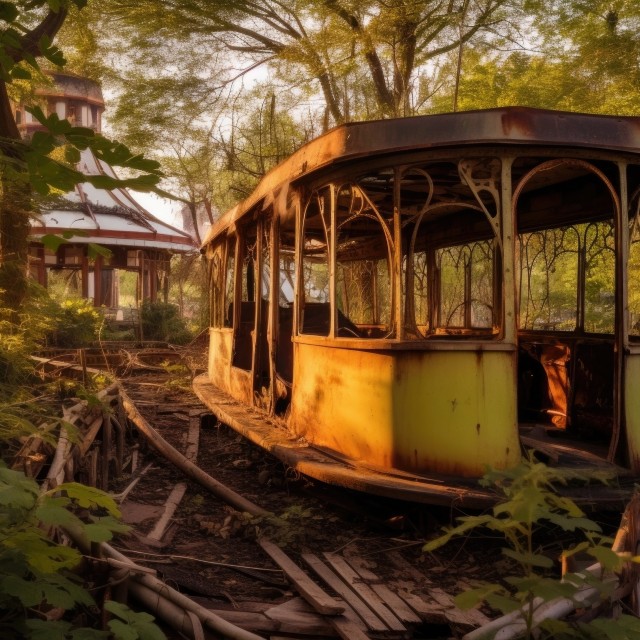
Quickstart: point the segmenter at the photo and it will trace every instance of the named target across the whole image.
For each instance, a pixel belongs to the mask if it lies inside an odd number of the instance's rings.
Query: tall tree
[[[534,27],[530,37],[531,51],[498,51],[476,46],[466,52],[462,64],[459,92],[459,108],[466,109],[514,105],[618,115],[636,115],[640,110],[640,4],[633,0],[606,1],[602,0],[572,1],[568,0],[531,1],[527,4]],[[450,110],[451,98],[449,91],[445,90],[438,95],[434,105],[437,110]],[[443,86],[453,88],[453,78],[456,72],[455,61],[451,58],[444,72]]]
[[[507,12],[519,6],[518,0],[346,0],[298,0],[291,2],[276,0],[144,0],[138,3],[127,0],[109,0],[102,4],[107,15],[117,18],[120,29],[129,29],[129,37],[140,46],[167,44],[174,41],[192,42],[197,51],[206,51],[207,46],[223,46],[235,56],[243,70],[267,64],[283,73],[295,67],[295,81],[314,81],[322,94],[333,124],[359,118],[349,108],[349,92],[365,88],[351,86],[348,80],[357,78],[374,97],[377,117],[410,115],[413,111],[412,99],[419,75],[428,73],[433,62],[483,33],[493,33],[511,26],[506,20]]]
[[[79,182],[88,181],[99,187],[132,186],[143,189],[153,189],[159,180],[159,164],[133,154],[123,145],[97,135],[90,129],[72,126],[67,120],[60,121],[56,113],[46,116],[38,106],[31,109],[32,114],[44,127],[29,140],[22,140],[14,118],[9,89],[14,80],[31,78],[31,70],[37,70],[39,57],[58,67],[66,62],[60,50],[51,43],[67,17],[70,6],[81,8],[87,0],[32,0],[24,3],[0,2],[0,293],[5,306],[17,311],[27,292],[28,237],[33,209],[32,192],[45,196],[53,189],[69,191]],[[100,160],[143,173],[136,177],[121,181],[104,176],[85,176],[73,167],[80,157],[80,149],[91,148]],[[63,160],[57,160],[54,152],[61,147],[64,151]]]
[[[0,155],[0,288],[4,293],[6,304],[11,308],[17,308],[25,294],[26,288],[25,268],[27,263],[30,203],[30,194],[28,174],[24,169],[27,159],[27,151],[21,144],[21,137],[14,119],[8,86],[15,79],[29,78],[30,74],[25,65],[37,66],[36,59],[43,56],[55,63],[62,62],[59,50],[52,46],[52,42],[67,16],[68,3],[37,1],[30,3],[32,9],[21,12],[13,2],[0,2],[0,134],[0,138],[3,142]],[[79,6],[84,0],[74,0]],[[30,22],[33,26],[27,27]]]

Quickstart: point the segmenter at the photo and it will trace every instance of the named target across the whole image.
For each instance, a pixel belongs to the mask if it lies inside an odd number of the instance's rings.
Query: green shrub
[[[503,613],[518,612],[522,633],[517,637],[544,639],[592,638],[596,640],[620,640],[640,637],[640,620],[632,616],[622,615],[615,619],[595,620],[589,623],[547,619],[536,614],[543,605],[557,598],[574,599],[585,587],[594,587],[604,602],[612,596],[615,583],[610,578],[614,572],[619,573],[630,561],[637,562],[640,558],[615,552],[610,548],[611,539],[602,535],[599,525],[587,517],[573,501],[556,493],[554,486],[589,479],[587,474],[548,467],[532,458],[523,460],[516,468],[505,470],[490,470],[481,481],[482,485],[493,487],[503,498],[490,513],[459,518],[457,526],[445,529],[444,535],[427,543],[422,550],[431,552],[456,536],[465,535],[478,528],[485,528],[504,537],[507,543],[501,552],[513,562],[514,575],[507,575],[502,583],[481,583],[456,597],[456,603],[461,609],[470,608],[484,602]],[[589,555],[603,567],[598,576],[588,572],[566,574],[561,581],[550,572],[554,567],[554,561],[537,542],[541,529],[551,527],[559,531],[573,532],[576,542],[574,548],[562,553],[565,558],[580,552]],[[605,482],[609,479],[604,472],[599,479]],[[592,480],[598,474],[590,473]]]
[[[47,532],[62,527],[81,535],[88,541],[98,542],[109,540],[115,532],[121,532],[129,529],[118,520],[120,514],[114,501],[101,491],[75,483],[64,484],[49,492],[42,494],[37,483],[20,472],[11,470],[0,464],[0,638],[36,638],[105,639],[111,636],[103,631],[86,628],[77,628],[68,620],[42,620],[43,615],[51,608],[60,608],[70,611],[95,604],[91,595],[83,586],[75,572],[83,555],[73,548],[55,543]],[[127,608],[120,606],[113,611],[133,627],[123,626],[122,621],[109,626],[114,638],[163,638],[162,633],[150,622],[151,617],[144,613],[136,622],[135,614],[127,614]],[[83,514],[82,519],[74,512],[79,508]]]
[[[48,346],[68,348],[76,348],[88,346],[92,342],[98,339],[100,329],[103,319],[101,314],[95,308],[90,300],[82,299],[70,299],[58,304],[52,301],[51,306],[52,321],[54,325],[47,337]]]
[[[142,306],[141,313],[142,332],[145,340],[153,340],[164,341],[176,344],[186,344],[193,338],[188,330],[184,319],[180,317],[179,308],[175,305],[162,302],[153,302],[145,301]]]

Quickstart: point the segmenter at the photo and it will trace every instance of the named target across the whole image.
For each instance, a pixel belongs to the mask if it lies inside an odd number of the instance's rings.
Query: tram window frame
[[[234,325],[235,291],[236,271],[236,247],[237,243],[235,235],[229,235],[226,240],[224,260],[223,281],[222,291],[223,299],[223,318],[222,327],[232,329]]]
[[[627,286],[628,325],[627,330],[629,341],[636,345],[640,343],[640,165],[627,165],[627,180],[630,195],[627,216],[629,232],[628,245]]]
[[[435,281],[433,330],[435,335],[452,335],[470,333],[483,335],[494,332],[495,316],[496,242],[489,239],[479,239],[466,243],[441,247],[435,249]],[[459,299],[454,301],[454,308],[445,309],[445,300],[444,289],[447,284],[444,271],[443,258],[448,255],[455,260],[454,251],[458,251],[458,264],[453,264],[454,270],[462,273],[455,273],[454,277],[462,278],[462,282],[452,282],[453,294]],[[477,282],[486,278],[488,273],[490,281],[482,297],[478,295],[478,290],[482,288],[482,283]],[[479,274],[477,268],[482,262],[489,263]],[[485,260],[476,260],[479,251],[484,255]],[[461,284],[462,290],[458,292],[455,291]],[[479,318],[484,315],[484,320],[481,324]],[[462,293],[461,297],[455,294]]]
[[[300,282],[298,334],[329,337],[331,329],[331,245],[330,241],[331,229],[332,188],[327,186],[312,192],[306,202],[303,214],[299,265]],[[314,230],[309,224],[312,219],[318,225]]]
[[[516,246],[516,273],[518,297],[518,331],[526,332],[586,335],[613,337],[616,333],[616,289],[618,285],[616,238],[619,202],[616,195],[619,170],[616,164],[572,157],[547,157],[521,156],[512,165],[517,233]],[[535,287],[543,292],[532,295],[531,290]],[[537,258],[542,265],[534,269]],[[530,248],[533,238],[538,241]]]
[[[224,305],[225,300],[224,291],[224,277],[225,273],[222,267],[224,263],[224,255],[225,247],[224,243],[219,243],[213,248],[209,258],[209,278],[210,304],[210,323],[212,328],[222,328],[224,325],[224,318],[225,314]]]
[[[335,207],[336,245],[335,249],[336,279],[336,337],[353,338],[384,339],[394,337],[394,309],[393,264],[395,251],[393,234],[394,222],[394,210],[392,206],[386,207],[373,201],[374,196],[369,194],[367,181],[372,182],[378,177],[372,173],[358,180],[343,183],[335,191]]]
[[[403,334],[408,341],[441,338],[499,339],[502,331],[502,255],[501,240],[502,212],[500,186],[502,160],[494,155],[445,159],[404,167],[400,177],[400,198],[399,209],[403,234],[403,258],[402,262]],[[444,318],[443,302],[446,298],[442,288],[448,281],[443,277],[441,259],[446,253],[467,251],[472,258],[478,246],[484,246],[490,262],[485,270],[490,280],[488,291],[480,302],[472,296],[477,289],[477,261],[471,260],[464,268],[460,322]],[[483,322],[478,321],[478,304],[486,309]]]
[[[235,314],[236,322],[234,326],[234,346],[232,363],[234,367],[248,371],[252,371],[255,345],[254,335],[256,323],[257,306],[262,302],[260,268],[263,257],[259,254],[261,226],[258,221],[252,220],[238,231],[239,240],[236,253],[238,281],[236,287],[236,299],[238,303],[238,310]]]

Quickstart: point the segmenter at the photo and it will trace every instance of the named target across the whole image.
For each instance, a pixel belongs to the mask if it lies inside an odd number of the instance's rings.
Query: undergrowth
[[[67,483],[43,494],[38,483],[21,472],[7,467],[12,453],[27,436],[35,436],[51,444],[55,443],[60,426],[64,424],[71,439],[77,437],[71,426],[55,416],[64,397],[82,398],[90,404],[97,401],[94,391],[75,384],[67,385],[60,381],[52,385],[38,378],[30,355],[53,342],[66,346],[85,342],[97,328],[95,313],[85,302],[57,306],[40,288],[34,286],[32,294],[18,312],[0,307],[0,637],[9,640],[27,638],[38,640],[87,640],[111,638],[117,640],[161,640],[164,636],[147,613],[135,613],[124,605],[113,602],[103,605],[111,616],[104,629],[92,628],[100,625],[100,603],[95,600],[80,576],[86,572],[82,554],[74,548],[60,542],[65,531],[73,531],[88,542],[103,542],[128,529],[119,519],[120,514],[114,501],[102,491],[76,483]]]
[[[597,640],[630,640],[640,637],[640,619],[630,615],[594,619],[590,622],[551,619],[541,614],[544,606],[558,598],[568,598],[585,607],[581,601],[586,589],[593,589],[599,603],[612,597],[616,584],[615,575],[631,562],[639,562],[640,558],[613,551],[611,547],[612,540],[602,534],[600,526],[592,520],[571,500],[558,494],[556,486],[590,479],[578,473],[549,467],[531,457],[511,470],[489,470],[481,481],[484,486],[493,487],[502,497],[490,513],[459,518],[457,526],[446,529],[443,535],[425,544],[423,551],[431,552],[458,536],[463,536],[478,528],[501,534],[507,544],[501,551],[513,565],[514,575],[506,575],[501,582],[482,582],[457,596],[456,604],[465,610],[483,602],[503,614],[514,613],[521,626],[521,632],[513,637],[544,639],[583,638]],[[561,554],[565,559],[583,553],[600,563],[600,570],[568,573],[559,581],[553,569],[557,567],[556,559],[548,556],[538,542],[539,533],[550,528],[559,532],[570,532],[575,536],[576,544]],[[494,638],[493,631],[487,638]]]

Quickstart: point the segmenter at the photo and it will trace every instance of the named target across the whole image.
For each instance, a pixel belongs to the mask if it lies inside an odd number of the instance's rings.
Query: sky
[[[163,221],[171,225],[179,228],[183,228],[182,219],[179,213],[182,203],[162,198],[153,193],[144,193],[131,190],[131,194],[139,203],[153,215]]]

